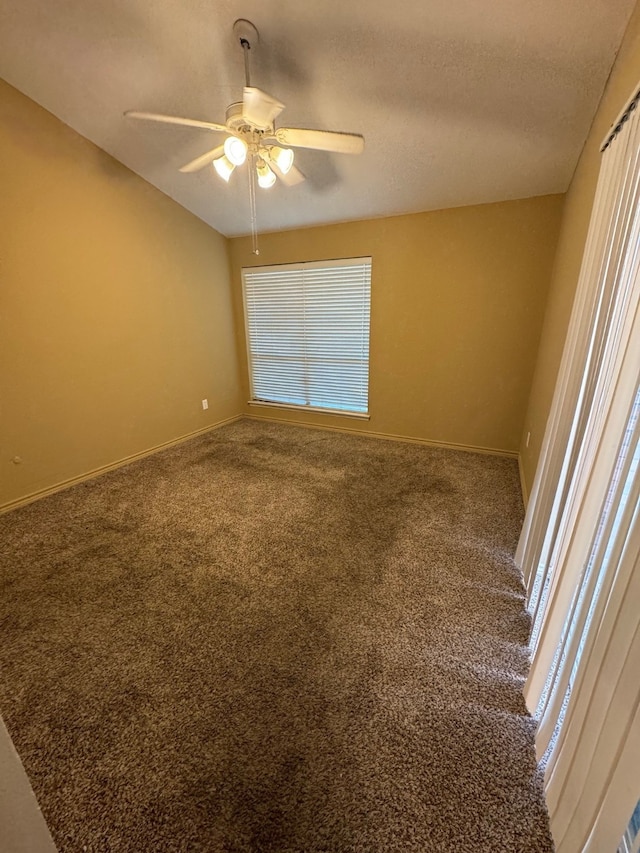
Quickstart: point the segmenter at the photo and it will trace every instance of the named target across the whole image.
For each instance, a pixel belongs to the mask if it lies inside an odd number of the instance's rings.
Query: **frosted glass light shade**
[[[276,176],[263,159],[259,159],[256,164],[256,170],[258,177],[258,183],[261,188],[270,188],[276,182]]]
[[[277,146],[272,146],[269,151],[269,156],[276,164],[279,169],[283,174],[287,174],[290,170],[293,164],[294,158],[294,152],[290,149],[284,149]]]
[[[228,182],[231,175],[235,168],[235,164],[231,163],[225,154],[213,161],[214,168],[220,177],[226,182]]]
[[[247,146],[244,140],[230,135],[224,142],[224,151],[227,158],[234,166],[240,166],[245,162],[247,154]]]

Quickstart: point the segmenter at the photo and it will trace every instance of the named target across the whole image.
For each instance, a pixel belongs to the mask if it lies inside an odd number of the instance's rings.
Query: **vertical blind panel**
[[[640,621],[638,606],[640,599],[640,356],[640,110],[630,109],[628,118],[604,154],[570,326],[543,447],[517,557],[525,573],[533,619],[531,671],[525,688],[526,703],[539,719],[535,745],[545,767],[545,791],[557,853],[597,853],[615,848],[640,791],[636,768],[640,765]]]
[[[575,442],[576,422],[570,422],[579,399],[583,375],[583,366],[587,363],[592,329],[592,325],[600,295],[597,272],[603,256],[603,246],[612,218],[617,196],[619,171],[624,152],[619,145],[614,145],[602,162],[577,291],[548,423],[520,540],[515,558],[523,571],[527,585],[530,607],[535,619],[535,610],[546,605],[539,598],[548,592],[551,569],[551,552],[556,538],[558,517],[564,505],[566,479],[570,473],[569,457]]]
[[[252,394],[253,400],[361,413],[368,412],[368,383],[371,259],[243,269],[244,292]]]
[[[531,591],[529,606],[534,618],[532,651],[533,664],[526,690],[529,707],[535,708],[547,701],[548,675],[553,668],[558,646],[563,643],[567,614],[579,584],[579,577],[564,570],[567,552],[572,546],[572,533],[576,516],[580,510],[594,446],[606,413],[605,405],[611,387],[610,374],[616,359],[623,328],[623,320],[629,313],[635,274],[638,203],[640,190],[639,125],[637,114],[626,127],[627,135],[618,139],[610,152],[605,155],[600,180],[606,187],[607,214],[603,222],[592,220],[591,229],[597,231],[594,243],[597,250],[587,269],[583,266],[579,287],[590,287],[597,294],[590,317],[585,319],[589,332],[581,364],[577,360],[572,368],[581,379],[572,419],[571,435],[564,448],[563,481],[558,483],[553,517],[548,519],[547,536],[537,569],[538,578]]]

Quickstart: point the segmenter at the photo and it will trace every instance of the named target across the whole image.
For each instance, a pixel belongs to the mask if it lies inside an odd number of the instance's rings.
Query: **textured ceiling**
[[[299,0],[3,0],[0,9],[0,76],[227,236],[249,231],[249,207],[246,169],[236,171],[226,186],[210,167],[196,174],[180,174],[177,168],[215,145],[220,137],[206,131],[127,120],[121,114],[131,108],[223,122],[227,104],[241,98],[244,75],[242,52],[232,36],[232,23],[239,17],[250,18],[260,31],[260,43],[252,53],[252,82],[287,104],[279,124],[363,133],[367,145],[359,157],[301,150],[295,156],[308,181],[291,189],[279,185],[258,194],[258,226],[262,231],[517,198],[566,190],[635,0],[377,0],[304,2]]]

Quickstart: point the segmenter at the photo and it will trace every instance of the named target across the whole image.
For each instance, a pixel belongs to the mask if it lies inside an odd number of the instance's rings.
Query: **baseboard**
[[[529,499],[529,495],[528,491],[522,462],[522,458],[521,454],[518,454],[518,466],[519,470],[520,480],[523,502],[525,510],[527,509]]]
[[[129,464],[186,441],[241,419],[244,415],[236,415],[166,442],[95,469],[16,499],[0,506],[0,515],[45,497]]]
[[[292,419],[271,417],[246,413],[243,417],[254,420],[285,424],[304,428],[356,434],[360,436],[384,440],[397,441],[422,445],[432,447],[491,455],[515,459],[519,458],[519,452],[479,446],[471,446],[447,442],[437,441],[408,436],[364,430],[355,428],[328,426],[301,422]]]
[[[472,446],[413,437],[351,428],[302,423],[292,419],[271,417],[245,413],[226,419],[111,463],[8,502],[0,506],[0,515],[80,483],[94,478],[216,429],[244,418],[253,420],[284,424],[309,429],[315,429],[352,434],[381,440],[398,441],[432,447],[518,459],[523,499],[526,507],[528,500],[520,456],[517,452],[479,446]]]

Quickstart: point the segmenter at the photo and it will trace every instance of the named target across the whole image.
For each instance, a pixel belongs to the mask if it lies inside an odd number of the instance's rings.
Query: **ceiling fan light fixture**
[[[217,173],[227,184],[231,175],[235,168],[235,165],[225,155],[213,160],[213,165]]]
[[[256,170],[258,178],[258,183],[260,187],[266,189],[272,187],[276,181],[276,175],[262,158],[259,158],[256,164]]]
[[[278,146],[272,146],[269,151],[269,156],[275,163],[281,172],[286,175],[291,169],[294,159],[294,152],[290,149],[285,149]]]
[[[259,40],[258,32],[251,22],[239,18],[233,28],[236,43],[242,48],[245,70],[245,84],[241,99],[227,106],[224,124],[176,116],[128,110],[125,114],[128,118],[203,129],[225,135],[223,143],[200,155],[180,168],[181,173],[193,173],[207,168],[211,162],[219,176],[228,183],[235,168],[248,161],[253,252],[258,255],[257,238],[255,181],[264,190],[274,185],[278,177],[285,187],[294,187],[306,179],[294,163],[294,149],[301,148],[347,154],[361,154],[364,148],[364,138],[359,134],[277,126],[273,124],[284,108],[284,104],[263,90],[251,85],[250,74],[250,53]]]
[[[244,140],[234,136],[229,136],[224,143],[224,151],[227,158],[234,166],[240,166],[245,162],[247,154],[247,145]]]

